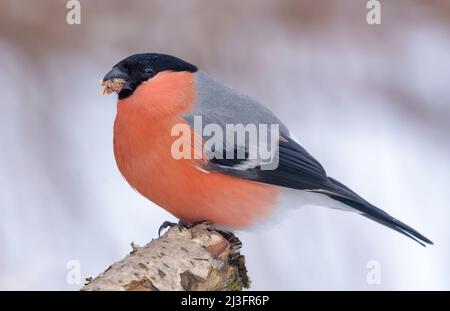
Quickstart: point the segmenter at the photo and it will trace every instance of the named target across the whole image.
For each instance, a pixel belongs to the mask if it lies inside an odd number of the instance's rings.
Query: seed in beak
[[[125,83],[125,80],[120,78],[115,78],[111,80],[102,80],[101,79],[100,84],[102,87],[101,93],[104,95],[105,94],[110,94],[114,92],[119,93],[122,89]]]

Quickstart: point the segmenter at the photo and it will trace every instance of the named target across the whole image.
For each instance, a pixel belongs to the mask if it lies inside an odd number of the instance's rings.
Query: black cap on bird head
[[[101,84],[104,88],[103,93],[108,93],[117,92],[120,99],[123,99],[129,97],[141,83],[150,79],[160,72],[165,71],[183,71],[194,72],[198,71],[197,67],[178,58],[173,56],[163,54],[151,53],[141,53],[139,54],[135,54],[122,60],[113,67],[112,70],[107,73],[101,82]]]

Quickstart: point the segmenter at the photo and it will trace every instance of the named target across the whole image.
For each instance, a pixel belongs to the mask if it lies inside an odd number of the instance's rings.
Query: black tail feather
[[[412,239],[423,246],[427,244],[433,244],[433,242],[414,229],[386,213],[382,210],[372,205],[343,184],[332,178],[328,178],[332,187],[325,194],[334,199],[359,211],[368,218],[399,232]]]

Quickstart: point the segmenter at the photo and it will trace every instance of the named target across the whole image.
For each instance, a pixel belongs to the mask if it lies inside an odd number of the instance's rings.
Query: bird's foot
[[[167,228],[171,228],[175,226],[177,226],[180,224],[168,221],[164,221],[161,225],[158,230],[158,234],[159,238],[161,236],[161,232],[165,229]],[[181,229],[180,230],[181,232]]]
[[[190,229],[200,224],[205,223],[210,223],[206,221],[201,221],[190,223],[182,222],[184,221],[180,220],[176,223],[168,221],[164,221],[159,228],[158,233],[159,236],[161,236],[161,232],[165,229],[167,228],[171,228],[175,226],[177,226],[180,231],[182,231],[182,229]]]

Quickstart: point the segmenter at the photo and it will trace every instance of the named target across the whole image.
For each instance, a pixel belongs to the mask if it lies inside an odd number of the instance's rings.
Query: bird
[[[236,230],[250,228],[271,219],[275,213],[284,203],[286,197],[293,197],[295,206],[316,205],[353,211],[396,231],[424,246],[433,242],[411,227],[370,203],[342,183],[328,175],[322,165],[302,147],[288,127],[270,110],[258,101],[225,84],[194,65],[175,56],[157,53],[139,53],[127,57],[118,62],[102,79],[103,93],[118,93],[117,110],[114,125],[113,150],[118,169],[129,184],[139,193],[177,218],[184,224],[192,224],[204,221],[210,222],[228,230]],[[267,167],[267,160],[254,155],[255,143],[247,138],[243,140],[226,138],[222,144],[218,143],[211,150],[196,148],[212,136],[202,132],[210,124],[225,131],[228,125],[276,125],[278,130],[271,153],[276,161],[275,165]],[[177,133],[177,128],[192,130],[181,140],[185,143],[180,148],[180,137]],[[174,149],[191,156],[184,157],[174,156]],[[199,119],[203,121],[201,127],[194,123]]]

